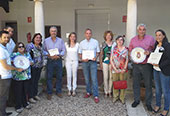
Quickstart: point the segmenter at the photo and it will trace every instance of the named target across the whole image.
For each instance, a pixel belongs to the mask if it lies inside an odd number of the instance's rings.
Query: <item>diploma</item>
[[[59,55],[59,53],[58,48],[54,48],[56,49],[52,49],[48,50],[48,51],[50,55],[50,56]]]
[[[83,50],[82,53],[82,58],[83,60],[86,59],[92,60],[94,57],[94,50]]]
[[[161,60],[162,53],[156,53],[152,52],[149,57],[147,63],[154,64],[159,64],[160,58]]]

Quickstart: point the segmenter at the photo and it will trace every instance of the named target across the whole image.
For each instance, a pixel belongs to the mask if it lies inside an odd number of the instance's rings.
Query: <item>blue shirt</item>
[[[99,53],[100,51],[99,45],[98,41],[92,38],[90,40],[84,39],[84,40],[80,42],[79,49],[79,54],[82,54],[82,51],[85,50],[94,50],[94,54],[96,58],[96,53]]]
[[[7,43],[6,47],[10,55],[11,55],[14,50],[14,49],[16,45],[12,38],[9,39],[11,40]]]
[[[54,42],[51,37],[49,37],[45,39],[44,42],[43,46],[45,51],[48,52],[48,50],[57,48],[59,52],[59,55],[64,56],[66,50],[64,42],[61,38],[56,37],[56,39]]]
[[[11,65],[10,55],[7,49],[4,45],[0,44],[0,60],[6,60],[7,64],[10,65]],[[11,70],[8,70],[3,67],[1,63],[0,64],[0,71],[1,79],[5,79],[12,78]]]

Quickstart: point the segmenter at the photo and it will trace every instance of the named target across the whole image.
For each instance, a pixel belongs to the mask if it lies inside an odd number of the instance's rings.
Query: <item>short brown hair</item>
[[[108,30],[104,32],[104,37],[103,35],[105,41],[106,39],[106,37],[108,33],[111,35],[111,40],[113,40],[113,35],[112,31]]]

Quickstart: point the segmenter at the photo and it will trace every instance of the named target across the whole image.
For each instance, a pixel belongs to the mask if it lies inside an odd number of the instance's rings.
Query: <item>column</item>
[[[137,0],[128,0],[127,9],[127,17],[126,32],[126,44],[128,47],[131,39],[131,38],[135,36],[136,34],[137,19]]]
[[[34,25],[35,29],[35,33],[41,33],[42,35],[42,39],[44,40],[45,36],[44,32],[45,34],[44,29],[44,17],[43,4],[43,0],[34,0],[34,4],[35,2],[34,7],[34,21],[35,19],[34,23],[35,27]]]

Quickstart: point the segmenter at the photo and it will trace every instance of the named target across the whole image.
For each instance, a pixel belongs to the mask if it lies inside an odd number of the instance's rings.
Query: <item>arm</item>
[[[103,69],[102,58],[103,60],[103,52],[102,49],[99,56],[100,68]]]
[[[15,66],[11,66],[7,64],[6,59],[2,59],[4,60],[0,60],[1,65],[2,63],[3,68],[5,68],[7,70],[15,70],[19,72],[22,72],[23,70],[24,69],[13,67]]]
[[[112,58],[113,60],[113,55],[111,55],[110,59],[111,67],[116,71],[114,72],[118,73],[118,71],[114,64]]]

